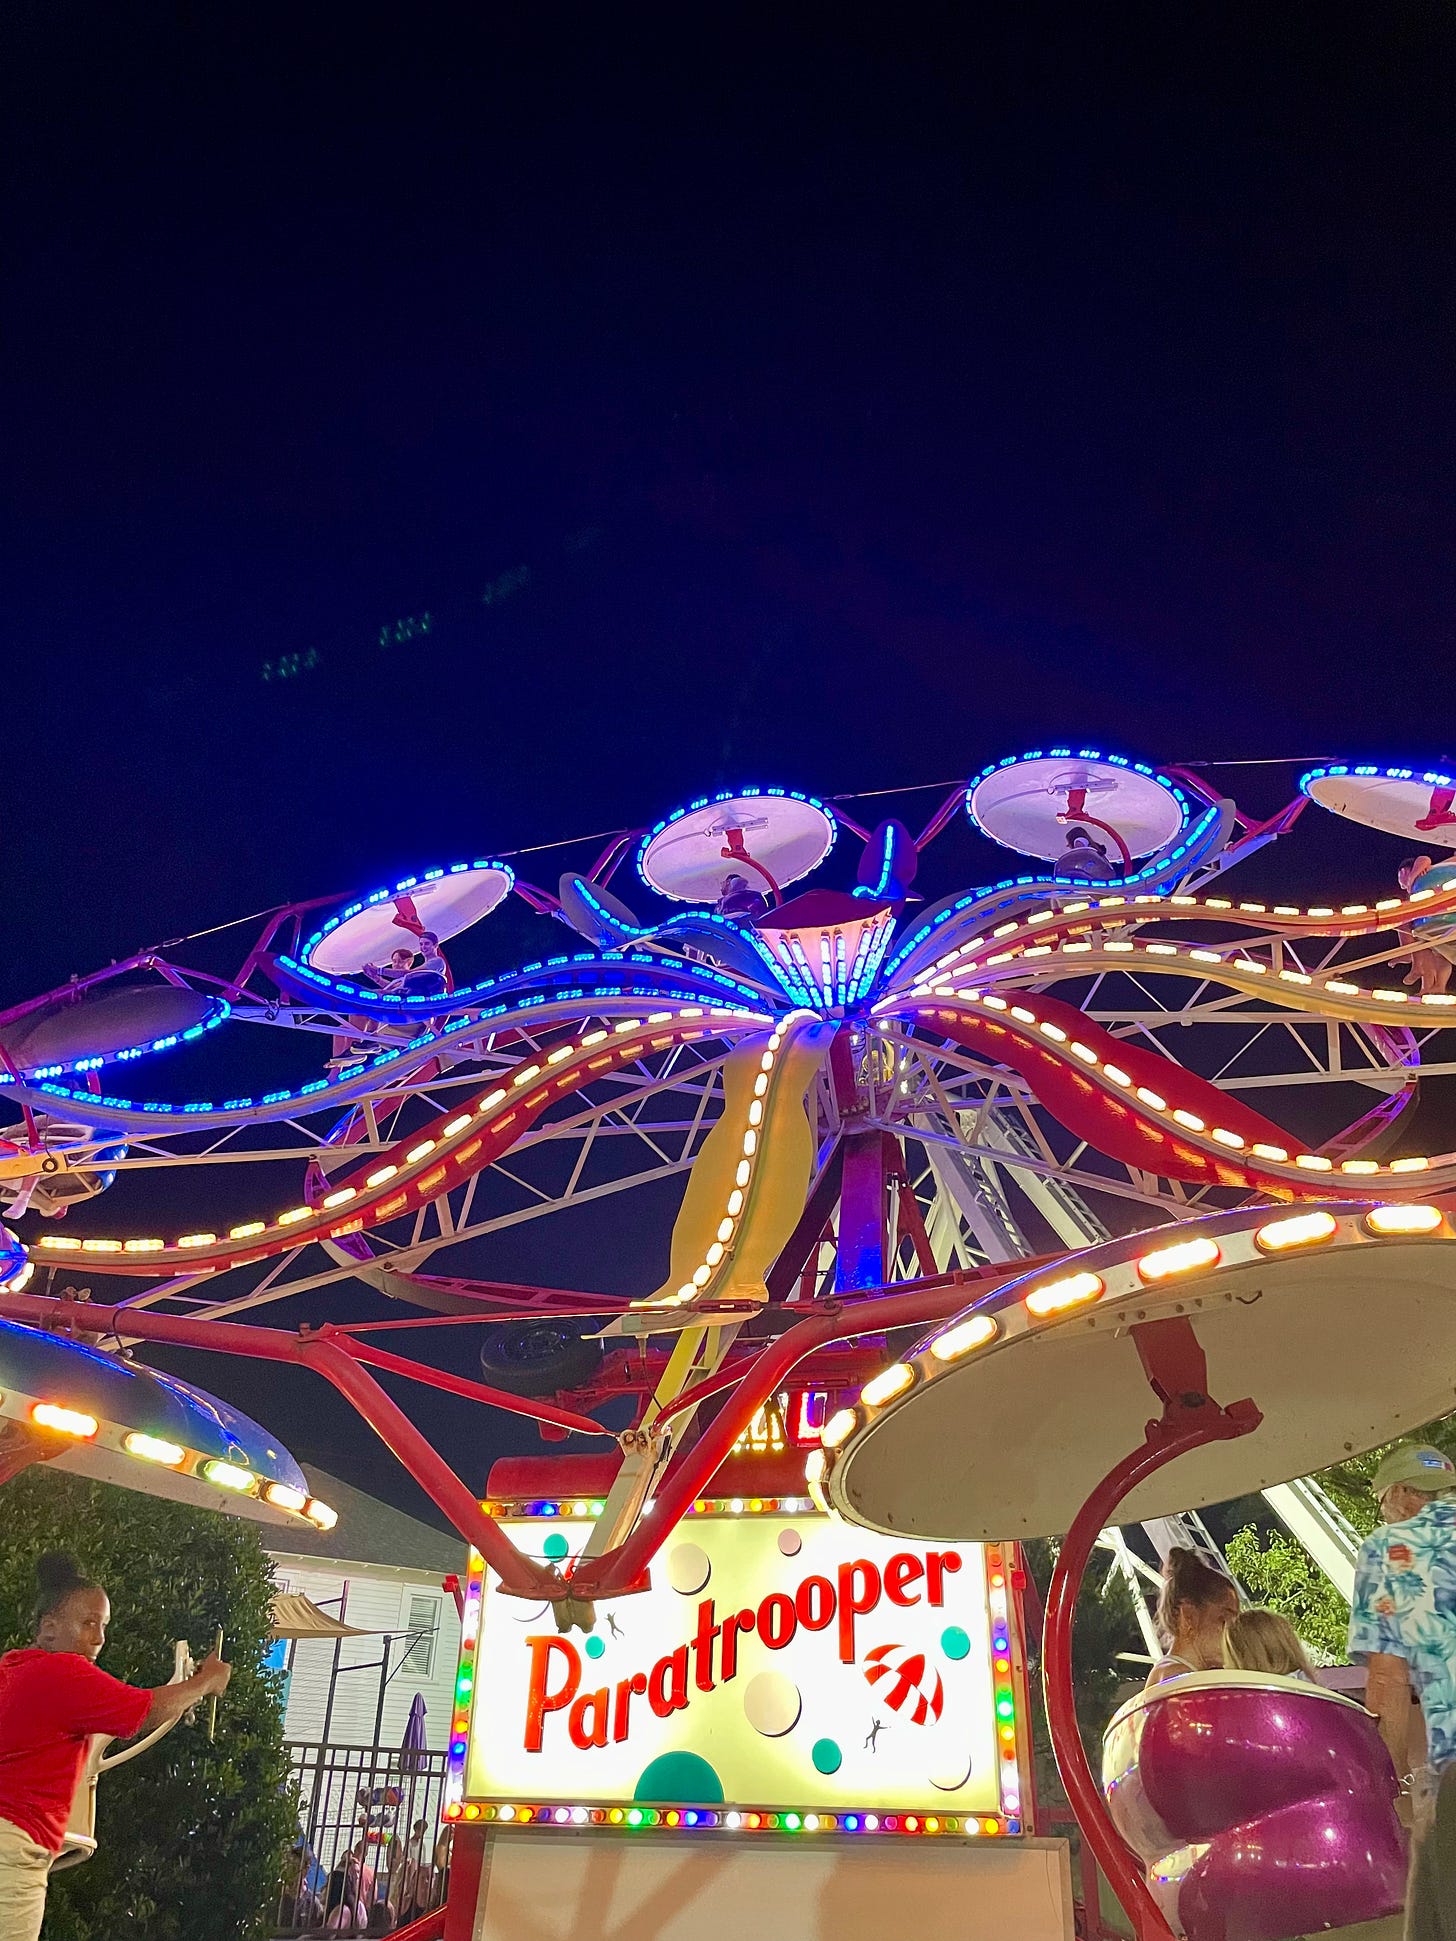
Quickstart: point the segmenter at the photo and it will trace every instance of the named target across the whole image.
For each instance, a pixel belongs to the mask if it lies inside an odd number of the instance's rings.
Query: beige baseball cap
[[[1371,1479],[1370,1490],[1377,1501],[1392,1487],[1401,1483],[1429,1494],[1456,1488],[1456,1463],[1431,1445],[1405,1442],[1394,1446],[1382,1460]]]

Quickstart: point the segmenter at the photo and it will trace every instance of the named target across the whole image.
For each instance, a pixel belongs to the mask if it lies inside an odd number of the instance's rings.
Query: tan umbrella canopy
[[[302,1639],[355,1637],[378,1634],[368,1630],[350,1626],[329,1615],[301,1593],[277,1593],[271,1599],[271,1635],[276,1639]]]

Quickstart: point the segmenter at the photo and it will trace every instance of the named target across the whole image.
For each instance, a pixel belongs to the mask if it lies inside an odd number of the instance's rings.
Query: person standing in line
[[[48,1552],[38,1560],[34,1645],[0,1656],[0,1941],[37,1941],[43,1919],[49,1870],[61,1848],[91,1736],[127,1738],[178,1718],[205,1697],[226,1690],[231,1668],[213,1653],[189,1679],[152,1689],[133,1687],[99,1669],[95,1662],[105,1642],[111,1607],[105,1590],[82,1575],[69,1555]]]
[[[1456,1762],[1456,1500],[1456,1463],[1430,1445],[1397,1444],[1380,1463],[1371,1482],[1382,1523],[1363,1543],[1358,1556],[1349,1630],[1350,1659],[1367,1667],[1366,1706],[1377,1718],[1382,1738],[1410,1799],[1411,1826],[1419,1836],[1430,1826],[1440,1774]],[[1414,1699],[1419,1699],[1425,1730],[1424,1756],[1413,1751]]]

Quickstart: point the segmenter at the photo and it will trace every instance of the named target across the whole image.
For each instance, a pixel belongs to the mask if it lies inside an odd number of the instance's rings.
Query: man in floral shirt
[[[1409,1773],[1413,1823],[1421,1831],[1429,1821],[1441,1772],[1456,1762],[1456,1503],[1445,1493],[1456,1488],[1456,1465],[1432,1446],[1406,1443],[1391,1449],[1370,1483],[1383,1521],[1363,1544],[1358,1557],[1349,1631],[1350,1657],[1367,1665],[1366,1705],[1375,1715],[1398,1774]],[[1410,1749],[1413,1696],[1419,1698],[1426,1731],[1425,1761],[1413,1760]]]

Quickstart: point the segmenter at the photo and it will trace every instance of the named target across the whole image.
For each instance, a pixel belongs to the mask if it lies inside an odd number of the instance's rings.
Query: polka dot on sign
[[[606,1648],[603,1640],[596,1636],[589,1636],[585,1644],[585,1650],[588,1657],[597,1660],[603,1656]]]
[[[697,1754],[685,1751],[675,1751],[660,1755],[648,1763],[636,1783],[633,1796],[636,1801],[663,1802],[671,1804],[710,1805],[723,1803],[724,1795],[721,1780],[709,1762]]]
[[[971,1776],[971,1761],[967,1756],[957,1753],[945,1763],[931,1768],[927,1775],[931,1784],[940,1790],[948,1792],[954,1791],[965,1785]]]
[[[827,1776],[836,1772],[841,1768],[843,1755],[839,1746],[834,1740],[825,1738],[814,1743],[811,1755],[813,1765],[818,1772]]]
[[[802,1708],[802,1697],[798,1687],[789,1678],[777,1672],[762,1672],[750,1680],[743,1694],[743,1710],[748,1723],[764,1737],[779,1737],[790,1731],[797,1724]]]
[[[685,1543],[675,1546],[668,1556],[666,1571],[668,1582],[675,1591],[683,1595],[694,1595],[706,1585],[711,1573],[711,1563],[705,1551],[696,1544]]]
[[[569,1548],[568,1540],[562,1532],[552,1532],[545,1538],[543,1549],[546,1558],[557,1563],[568,1555]]]
[[[953,1660],[962,1660],[968,1656],[970,1649],[970,1640],[966,1631],[958,1626],[949,1626],[941,1634],[941,1646],[946,1656]]]
[[[788,1558],[799,1554],[802,1548],[802,1538],[799,1532],[791,1529],[786,1529],[780,1532],[777,1540],[779,1552]]]

